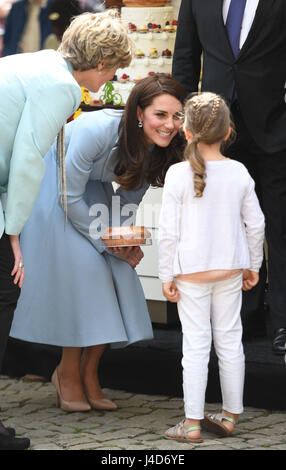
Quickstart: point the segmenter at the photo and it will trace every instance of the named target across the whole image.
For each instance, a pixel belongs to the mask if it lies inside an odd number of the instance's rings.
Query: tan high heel
[[[92,409],[91,408],[90,404],[86,401],[68,401],[64,400],[62,395],[61,392],[60,385],[57,368],[56,368],[53,374],[51,379],[51,383],[53,384],[56,389],[57,395],[56,402],[56,406],[60,408],[65,411],[74,412],[88,411]]]
[[[106,398],[96,399],[92,399],[89,397],[87,397],[88,401],[93,409],[102,410],[110,410],[108,411],[116,410],[118,407],[115,403],[110,400]]]
[[[116,404],[104,396],[102,397],[104,398],[94,399],[88,396],[87,389],[84,378],[84,356],[85,352],[84,352],[81,357],[81,376],[85,391],[86,396],[88,401],[93,409],[100,410],[115,410],[119,407]],[[97,367],[94,373],[97,374]],[[97,383],[98,381],[98,376],[97,378]]]

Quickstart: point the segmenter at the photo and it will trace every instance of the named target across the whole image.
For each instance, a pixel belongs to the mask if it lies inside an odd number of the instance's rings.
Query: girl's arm
[[[252,289],[258,282],[259,280],[259,273],[251,270],[245,269],[243,272],[243,284],[242,289],[245,291]]]
[[[173,270],[174,260],[180,235],[181,213],[182,205],[183,183],[179,175],[173,166],[167,171],[162,200],[162,206],[160,215],[158,236],[159,276],[160,280],[164,283],[168,283],[173,281]]]
[[[178,290],[174,281],[170,281],[172,282],[164,282],[162,285],[162,289],[164,297],[165,296],[167,300],[174,303],[178,302],[180,295]]]
[[[265,232],[265,222],[264,215],[260,207],[258,199],[255,190],[254,180],[249,176],[248,186],[243,201],[241,213],[243,222],[245,223],[246,233],[250,257],[250,271],[259,272],[263,259],[263,251]]]

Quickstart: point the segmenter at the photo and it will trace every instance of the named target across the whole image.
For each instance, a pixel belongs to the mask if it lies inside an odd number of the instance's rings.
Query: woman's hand
[[[107,250],[111,251],[115,256],[125,261],[129,264],[134,268],[136,267],[144,256],[144,254],[142,250],[139,246],[133,246],[129,247],[117,247],[107,248]]]
[[[9,238],[10,238],[10,242],[14,256],[14,267],[11,273],[12,276],[15,276],[13,283],[18,285],[21,289],[24,279],[24,268],[20,246],[19,239],[18,235],[10,235]]]
[[[162,288],[163,294],[167,299],[169,301],[174,303],[179,301],[180,296],[179,292],[176,286],[174,281],[170,281],[172,282],[165,282],[162,284]]]

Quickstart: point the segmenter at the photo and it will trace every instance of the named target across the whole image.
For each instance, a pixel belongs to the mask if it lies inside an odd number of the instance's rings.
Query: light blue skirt
[[[25,268],[25,278],[9,336],[31,342],[70,347],[84,347],[101,344],[110,344],[115,347],[121,347],[142,340],[153,338],[152,327],[142,287],[136,272],[129,264],[105,252],[101,255],[86,238],[74,228],[69,221],[65,224],[64,212],[59,205],[56,174],[56,163],[52,157],[45,159],[46,171],[39,196],[32,213],[21,235],[21,246]],[[110,203],[113,192],[112,184],[99,181],[88,181],[86,198],[93,202]]]

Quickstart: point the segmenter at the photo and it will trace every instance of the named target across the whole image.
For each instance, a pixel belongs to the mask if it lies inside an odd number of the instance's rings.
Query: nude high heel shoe
[[[63,399],[61,392],[60,385],[57,368],[56,368],[53,374],[51,379],[51,383],[55,386],[57,394],[56,406],[61,408],[62,410],[72,412],[76,412],[87,411],[91,410],[91,408],[90,404],[86,401],[67,401]]]
[[[115,403],[110,400],[106,398],[96,399],[92,399],[88,397],[87,396],[88,401],[93,409],[102,410],[110,410],[108,411],[116,410],[118,407]]]

